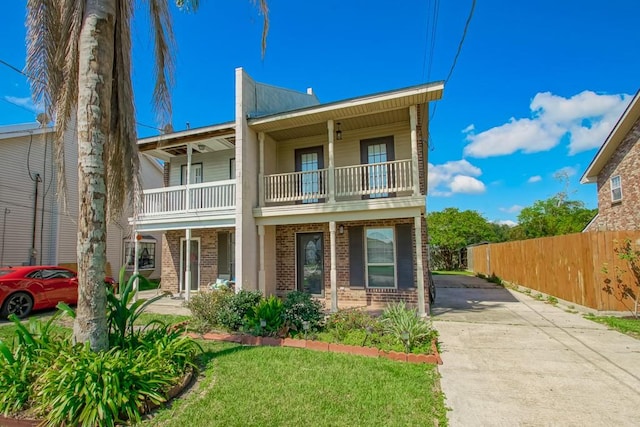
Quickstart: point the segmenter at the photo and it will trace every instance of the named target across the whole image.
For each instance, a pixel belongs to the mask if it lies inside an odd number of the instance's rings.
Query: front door
[[[200,271],[200,239],[191,239],[190,256],[190,266],[191,276],[190,291],[199,291]],[[181,267],[180,286],[182,292],[186,290],[185,282],[186,284],[185,275],[187,262],[186,261],[186,246],[187,242],[186,239],[181,239]]]
[[[297,290],[312,294],[321,295],[323,291],[324,276],[323,271],[323,233],[320,232],[316,233],[301,233],[297,234],[296,250],[297,266]]]

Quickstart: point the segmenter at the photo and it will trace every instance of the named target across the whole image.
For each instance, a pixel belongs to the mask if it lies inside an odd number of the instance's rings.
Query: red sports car
[[[18,266],[12,267],[0,268],[0,317],[6,318],[9,314],[14,314],[20,318],[25,317],[33,310],[53,308],[61,301],[72,305],[77,303],[78,295],[78,284],[76,272],[67,268],[56,266]],[[106,278],[105,282],[113,285],[114,281],[110,278]]]

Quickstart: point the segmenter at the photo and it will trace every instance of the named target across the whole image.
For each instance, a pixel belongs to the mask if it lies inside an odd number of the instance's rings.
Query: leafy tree
[[[55,117],[56,155],[58,166],[58,194],[65,195],[64,164],[62,135],[75,118],[78,140],[78,188],[79,196],[78,239],[77,243],[79,294],[73,337],[76,342],[88,342],[94,352],[108,348],[105,277],[106,253],[106,221],[120,214],[129,202],[137,210],[140,186],[131,69],[131,23],[135,3],[147,5],[155,43],[155,78],[154,103],[161,125],[170,123],[171,111],[170,87],[173,75],[172,50],[174,43],[169,6],[170,0],[149,0],[137,2],[130,0],[27,0],[27,68],[35,101],[44,103],[49,117]],[[174,0],[178,6],[188,10],[196,10],[199,0]],[[263,36],[263,53],[268,25],[266,0],[259,0],[264,17]]]
[[[517,231],[518,237],[525,238],[532,238],[561,235],[578,232],[582,231],[597,212],[597,209],[586,209],[582,201],[574,201],[568,200],[564,197],[564,193],[560,193],[546,200],[536,201],[532,206],[522,209],[518,217],[519,228]]]
[[[489,223],[482,215],[475,211],[469,210],[461,211],[456,208],[447,208],[442,211],[429,213],[427,217],[427,224],[429,235],[429,243],[432,249],[433,260],[437,267],[447,270],[453,270],[459,267],[460,261],[459,256],[460,250],[469,245],[486,241],[495,241],[497,237],[493,224]]]

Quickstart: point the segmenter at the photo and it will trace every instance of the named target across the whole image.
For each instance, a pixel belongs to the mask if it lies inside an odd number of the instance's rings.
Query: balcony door
[[[394,143],[393,136],[389,136],[364,140],[361,140],[361,164],[365,165],[369,165],[366,172],[363,177],[363,187],[370,193],[363,196],[363,198],[380,198],[394,196],[394,193],[389,193],[384,190],[392,186],[392,183],[395,179],[391,173],[392,169],[386,163],[394,160]]]
[[[295,162],[296,172],[303,172],[299,177],[297,187],[301,194],[302,199],[302,203],[316,203],[324,200],[316,198],[308,198],[308,195],[318,194],[321,193],[323,184],[319,170],[324,168],[323,146],[314,147],[299,149],[295,150]]]
[[[316,295],[321,295],[323,292],[324,274],[323,265],[323,233],[317,232],[315,233],[298,233],[296,236],[296,250],[297,290]]]
[[[195,184],[203,182],[203,163],[191,163],[190,180],[190,184]],[[187,185],[187,165],[181,165],[181,180],[180,185]]]

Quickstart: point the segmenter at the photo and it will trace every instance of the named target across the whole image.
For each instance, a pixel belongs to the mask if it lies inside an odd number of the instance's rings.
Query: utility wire
[[[36,79],[18,68],[7,62],[1,59],[0,60],[0,64],[4,65],[14,71],[28,78],[29,79],[39,81],[40,83],[44,83],[40,80]],[[136,125],[140,126],[160,131],[160,132],[164,132],[164,130],[155,126],[144,124],[136,121]],[[15,106],[26,110],[32,113],[34,113],[33,111],[25,107],[18,104],[12,102],[3,97],[2,100]]]

